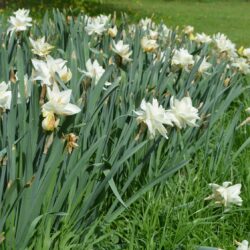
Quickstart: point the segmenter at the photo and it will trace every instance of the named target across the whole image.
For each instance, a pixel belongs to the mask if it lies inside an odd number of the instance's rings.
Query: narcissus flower
[[[79,71],[81,72],[88,77],[92,79],[94,79],[95,85],[97,84],[100,78],[101,78],[105,71],[103,67],[99,64],[97,60],[94,60],[93,64],[91,61],[91,59],[88,59],[86,63],[86,67],[87,71],[81,70]],[[110,85],[110,83],[108,83],[104,85]]]
[[[43,116],[44,118],[42,122],[42,128],[46,131],[53,131],[58,127],[60,119],[56,119],[55,114],[53,112],[49,112],[44,110],[43,112]]]
[[[230,59],[233,58],[237,57],[236,48],[235,44],[230,41],[224,34],[219,33],[213,36],[213,40],[220,54],[221,53],[226,53],[227,55]]]
[[[172,96],[170,100],[170,109],[166,111],[170,116],[171,114],[172,121],[177,127],[181,129],[186,127],[188,125],[192,127],[197,127],[196,121],[200,119],[199,115],[198,114],[198,109],[192,106],[192,101],[190,97],[185,97],[180,100],[179,100]]]
[[[42,37],[42,38],[35,40],[34,40],[31,38],[29,38],[31,44],[33,48],[32,47],[32,52],[35,54],[40,56],[43,57],[48,55],[54,47],[54,46],[51,45],[45,42],[45,37]]]
[[[172,60],[172,65],[174,65],[183,68],[187,71],[189,71],[189,68],[193,66],[194,62],[193,57],[186,49],[180,48],[182,49],[176,50],[175,49],[174,54]]]
[[[62,81],[66,83],[67,82],[71,79],[72,75],[71,71],[67,68],[66,63],[68,62],[60,58],[59,59],[55,59],[48,55],[45,61],[34,59],[32,59],[32,63],[34,67],[35,71],[34,73],[33,80],[40,80],[42,85],[44,85],[44,84],[49,86],[54,84],[55,82],[56,84],[56,73],[58,74]]]
[[[32,18],[28,16],[30,11],[26,9],[18,9],[15,13],[14,11],[15,16],[11,16],[8,21],[11,25],[8,29],[7,32],[8,33],[18,32],[27,30],[27,28],[32,26]]]
[[[112,27],[114,28],[110,28],[108,29],[108,33],[112,38],[116,37],[118,30],[117,31],[117,26]]]
[[[85,31],[89,34],[87,35],[91,35],[95,33],[99,35],[102,35],[107,29],[107,24],[109,20],[110,16],[100,15],[99,16],[91,18],[91,17],[88,18],[87,23],[85,29]]]
[[[238,195],[240,194],[241,184],[237,184],[233,185],[232,184],[231,182],[223,182],[222,186],[218,185],[219,184],[210,183],[209,185],[212,189],[213,194],[206,198],[204,199],[207,200],[214,199],[216,204],[224,205],[225,207],[229,207],[234,204],[240,206],[242,205],[242,198]]]
[[[153,19],[149,18],[146,17],[145,19],[141,19],[139,23],[139,24],[142,28],[144,30],[148,30],[146,29],[152,28],[154,29],[156,25],[155,24],[152,20]]]
[[[206,58],[204,58],[201,63],[199,67],[198,72],[201,74],[205,73],[210,67],[211,69],[212,64],[206,61]],[[198,55],[196,58],[197,62],[198,60],[199,62],[200,58]]]
[[[246,240],[241,241],[243,242],[236,242],[236,243],[238,246],[236,250],[250,250],[249,242]]]
[[[47,88],[47,92],[48,102],[43,105],[42,107],[42,111],[51,112],[58,115],[73,115],[80,112],[82,110],[77,106],[75,105],[70,103],[70,99],[72,91],[71,89],[65,90],[60,92],[59,88],[58,88],[57,84],[54,84],[52,90],[48,87]]]
[[[0,108],[4,109],[2,110],[9,109],[10,109],[12,96],[12,92],[9,90],[7,89],[9,89],[9,85],[7,83],[3,82],[1,82],[0,85]]]
[[[128,62],[133,60],[130,57],[132,53],[132,50],[131,52],[128,44],[124,44],[122,39],[116,43],[113,40],[112,44],[111,49],[122,58],[123,62]]]
[[[238,70],[242,73],[246,75],[249,74],[250,74],[250,64],[248,64],[247,60],[244,58],[237,58],[233,64],[232,62],[232,66],[234,67],[239,69]]]
[[[193,33],[194,31],[194,27],[189,25],[187,26],[183,29],[183,31],[184,33],[189,35]]]
[[[212,42],[212,38],[204,33],[197,33],[194,40],[198,43],[204,44],[206,43],[208,44]]]
[[[243,48],[242,55],[248,59],[249,61],[250,59],[250,48],[245,48],[244,50]]]
[[[156,49],[160,46],[157,43],[157,41],[153,39],[148,39],[147,36],[144,36],[141,40],[141,45],[144,52],[152,52],[156,51]]]
[[[150,133],[150,137],[153,138],[155,137],[157,131],[163,136],[167,139],[167,131],[164,125],[168,125],[173,126],[171,116],[172,116],[170,113],[169,117],[166,113],[166,110],[160,105],[158,103],[157,99],[153,99],[153,100],[152,104],[148,102],[147,102],[143,99],[140,106],[141,110],[137,111],[134,111],[137,116],[137,121],[142,122],[147,125],[148,128]]]

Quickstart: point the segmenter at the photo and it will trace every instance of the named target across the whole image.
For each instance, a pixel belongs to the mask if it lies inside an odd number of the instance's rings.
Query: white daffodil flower
[[[29,38],[31,44],[33,48],[32,47],[32,52],[37,55],[43,57],[47,56],[51,51],[51,50],[55,47],[45,42],[45,37],[42,37],[42,38],[35,40],[34,40],[31,38]]]
[[[141,40],[141,45],[144,52],[152,52],[156,51],[156,49],[160,46],[157,43],[157,41],[153,39],[148,39],[147,36],[144,36]]]
[[[245,48],[244,50],[243,48],[242,55],[248,59],[249,61],[250,59],[250,48]]]
[[[160,105],[158,103],[157,99],[153,99],[153,100],[152,104],[148,102],[147,102],[143,99],[140,106],[141,110],[137,111],[134,111],[137,116],[137,120],[146,124],[148,128],[150,133],[150,137],[153,138],[155,137],[157,131],[163,136],[167,139],[167,131],[164,125],[168,125],[173,126],[172,122],[171,113],[169,117],[166,113],[166,110]]]
[[[61,115],[73,115],[80,112],[82,110],[77,106],[75,105],[70,103],[70,99],[72,91],[71,89],[65,90],[60,92],[60,91],[57,84],[53,84],[52,91],[48,86],[47,89],[47,94],[48,102],[46,103],[42,106],[42,111],[49,112],[53,112],[54,114]]]
[[[213,194],[206,198],[204,199],[207,200],[214,199],[216,204],[224,205],[225,207],[229,207],[234,204],[240,206],[242,205],[242,198],[238,195],[240,194],[241,184],[237,184],[233,185],[232,184],[231,182],[223,182],[222,186],[218,185],[219,184],[210,183],[209,185],[212,189]]]
[[[117,26],[112,27],[114,28],[110,28],[108,29],[108,33],[112,38],[116,37],[118,31]]]
[[[195,41],[198,43],[202,44],[206,44],[204,43],[208,44],[212,42],[212,38],[204,33],[197,33],[195,37]]]
[[[188,35],[192,34],[194,31],[194,27],[189,25],[187,26],[183,29],[183,32]]]
[[[104,74],[105,70],[98,62],[96,59],[92,64],[91,59],[88,59],[86,63],[86,67],[87,71],[81,70],[79,71],[88,77],[95,80],[95,85],[97,84],[99,80],[102,76]]]
[[[171,109],[167,110],[167,114],[171,115],[172,121],[177,127],[181,129],[186,127],[186,125],[188,125],[192,127],[197,127],[196,121],[200,119],[199,115],[198,114],[198,109],[192,106],[192,101],[190,97],[185,97],[180,100],[179,100],[172,96],[170,100],[170,108]]]
[[[34,59],[32,59],[32,63],[34,67],[35,71],[34,73],[33,80],[40,80],[42,85],[46,85],[50,86],[56,83],[55,77],[57,73],[63,82],[67,82],[71,79],[72,75],[71,71],[67,67],[66,65],[65,65],[67,61],[64,60],[59,58],[60,59],[55,59],[48,55],[45,61]]]
[[[205,57],[199,67],[198,72],[201,74],[205,73],[208,69],[212,67],[212,64],[206,61],[206,59]],[[200,56],[197,56],[196,58],[197,62],[200,60]]]
[[[187,71],[189,71],[189,69],[192,65],[193,67],[194,61],[193,57],[186,49],[180,48],[182,49],[176,50],[175,49],[174,54],[172,60],[172,65],[174,65],[183,68]]]
[[[152,30],[150,28],[149,33],[149,35],[150,39],[154,40],[158,40],[157,39],[159,35],[158,31]]]
[[[156,25],[155,24],[152,20],[153,19],[149,18],[146,17],[145,19],[141,19],[139,23],[139,24],[142,28],[142,30],[146,30],[150,28],[154,29]]]
[[[132,53],[132,50],[131,52],[128,44],[124,44],[122,39],[116,43],[113,40],[112,44],[111,49],[122,58],[123,62],[128,62],[133,60],[130,57]]]
[[[96,17],[89,17],[87,21],[87,23],[85,27],[85,31],[86,31],[88,35],[91,35],[95,33],[99,35],[102,35],[107,29],[107,23],[109,22],[110,16],[100,15]]]
[[[164,40],[165,39],[169,38],[172,32],[172,30],[168,28],[165,24],[163,24],[159,26],[159,35],[160,39]]]
[[[213,36],[213,40],[220,54],[221,53],[226,53],[230,59],[233,58],[237,57],[236,48],[235,44],[227,38],[227,36],[223,34],[219,33]]]
[[[9,89],[9,85],[7,83],[3,82],[1,82],[0,85],[0,108],[5,109],[3,110],[8,109],[10,109],[12,96],[12,92],[9,90],[7,89]]]
[[[236,58],[234,63],[232,63],[232,66],[238,69],[241,73],[246,74],[244,75],[250,74],[250,65],[245,58]]]
[[[16,16],[10,16],[9,20],[7,21],[11,24],[7,31],[7,34],[10,33],[23,31],[27,30],[27,28],[32,26],[32,18],[28,16],[30,11],[26,9],[19,9],[13,14]]]
[[[250,250],[249,242],[246,240],[241,241],[243,242],[236,242],[236,243],[238,246],[236,250]]]

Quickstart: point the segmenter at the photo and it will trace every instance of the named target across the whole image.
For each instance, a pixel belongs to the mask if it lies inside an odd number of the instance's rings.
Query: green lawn
[[[103,0],[101,4],[90,4],[90,8],[87,9],[92,13],[100,12],[98,13],[105,12],[116,11],[118,12],[123,11],[127,12],[132,20],[147,16],[154,16],[154,20],[158,21],[163,20],[169,26],[174,26],[193,25],[197,32],[204,32],[211,34],[218,32],[222,32],[226,34],[235,42],[239,45],[250,46],[250,2],[239,0],[235,1],[231,0],[227,1],[185,1],[147,0],[138,0],[134,1],[128,0],[117,1],[111,0]]]

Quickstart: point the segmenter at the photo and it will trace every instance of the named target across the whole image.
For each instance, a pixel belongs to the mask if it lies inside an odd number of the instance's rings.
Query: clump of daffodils
[[[46,61],[36,59],[32,59],[32,63],[34,67],[34,73],[33,80],[40,80],[42,85],[46,85],[51,86],[55,83],[57,82],[56,79],[56,74],[58,74],[61,79],[64,83],[68,82],[71,79],[72,75],[71,71],[67,68],[66,63],[68,62],[60,58],[59,59],[55,59],[49,55],[46,57]]]
[[[192,106],[192,102],[190,97],[183,97],[180,101],[171,96],[170,103],[170,109],[166,110],[160,105],[155,98],[152,103],[147,102],[143,99],[140,106],[141,110],[134,112],[138,116],[136,121],[142,122],[147,125],[151,138],[155,137],[157,131],[163,136],[167,139],[167,131],[164,125],[172,126],[176,125],[180,129],[185,128],[187,125],[193,127],[197,127],[196,121],[200,119],[198,114],[198,110]]]
[[[123,41],[124,40],[119,40],[116,44],[115,41],[112,41],[112,45],[111,47],[112,51],[119,55],[124,63],[127,62],[129,62],[133,60],[130,57],[132,53],[132,51],[130,49],[128,44],[124,44]]]
[[[8,21],[10,23],[10,27],[8,28],[7,33],[19,32],[27,30],[28,28],[32,26],[32,18],[28,16],[30,11],[26,9],[19,9],[13,14],[16,16],[11,16]]]
[[[204,199],[207,200],[211,200],[211,199],[215,200],[215,203],[221,205],[222,205],[227,208],[231,207],[232,205],[236,205],[241,206],[242,204],[242,198],[239,196],[241,191],[241,184],[237,184],[233,185],[232,184],[231,182],[223,182],[222,186],[219,185],[214,183],[210,183],[209,185],[212,189],[213,194]]]
[[[182,49],[176,50],[175,49],[174,54],[172,60],[172,65],[176,66],[177,67],[182,68],[187,71],[191,70],[190,69],[194,64],[194,60],[192,55],[185,49],[181,48]]]
[[[35,40],[34,40],[31,38],[29,38],[30,42],[32,46],[32,50],[33,54],[35,54],[41,57],[44,57],[48,55],[54,47],[55,46],[50,45],[49,43],[45,42],[45,37],[42,37],[42,38]]]

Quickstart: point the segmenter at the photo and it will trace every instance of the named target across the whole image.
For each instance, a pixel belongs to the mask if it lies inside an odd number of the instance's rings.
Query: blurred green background
[[[116,11],[118,18],[123,11],[127,13],[131,22],[147,16],[152,17],[155,21],[159,21],[163,20],[169,27],[178,26],[190,25],[194,26],[197,32],[204,32],[211,34],[218,32],[224,33],[238,45],[250,46],[250,0],[171,0],[98,0],[21,0],[17,1],[9,0],[5,0],[5,5],[4,12],[10,14],[10,12],[18,8],[30,8],[33,16],[37,17],[42,16],[45,11],[54,8],[66,9],[69,15],[77,15],[81,10],[92,15],[96,15],[102,13],[112,13]],[[1,5],[4,6],[4,0],[0,0]]]

